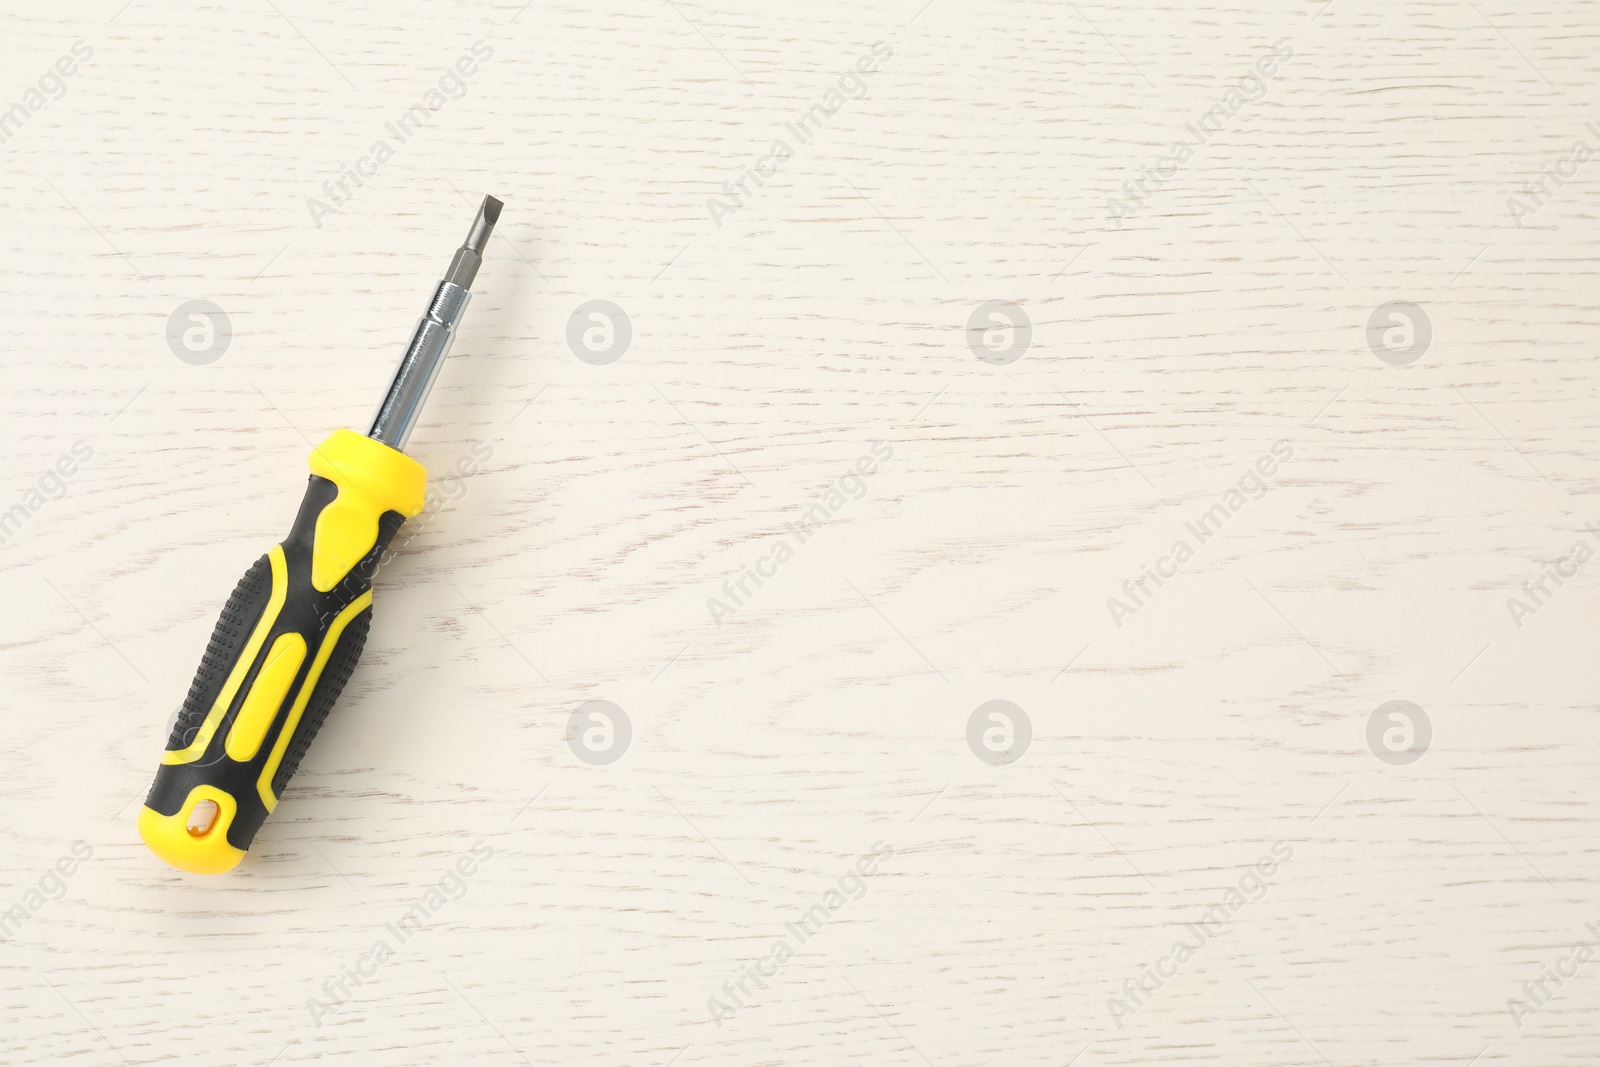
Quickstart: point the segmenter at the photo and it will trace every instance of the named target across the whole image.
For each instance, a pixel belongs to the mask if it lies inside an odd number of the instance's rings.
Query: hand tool
[[[227,600],[177,718],[138,821],[140,836],[155,854],[175,867],[197,873],[222,873],[237,865],[294,773],[358,661],[371,623],[371,578],[398,528],[423,510],[426,470],[402,451],[450,347],[503,203],[486,195],[468,235],[433,294],[365,435],[339,428],[311,453],[309,485],[288,537],[253,563]]]

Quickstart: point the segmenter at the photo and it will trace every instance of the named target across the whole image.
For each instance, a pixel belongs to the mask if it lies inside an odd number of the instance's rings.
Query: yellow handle
[[[175,867],[198,873],[221,873],[237,865],[293,774],[359,658],[370,622],[371,576],[398,527],[423,509],[426,473],[422,465],[394,449],[350,430],[337,430],[310,455],[311,476],[302,506],[289,535],[252,566],[225,605],[170,739],[138,822],[141,837],[156,855]]]

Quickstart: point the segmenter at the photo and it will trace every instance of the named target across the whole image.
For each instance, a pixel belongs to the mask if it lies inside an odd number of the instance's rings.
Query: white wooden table
[[[0,1063],[266,1063],[987,1064],[1594,1064],[1600,1054],[1600,961],[1588,960],[1600,921],[1599,664],[1600,350],[1596,6],[1453,0],[1214,3],[1001,2],[527,4],[93,1],[8,13],[0,44],[1,307],[10,351],[1,398],[0,689]],[[372,640],[342,702],[241,868],[211,880],[168,870],[138,842],[133,818],[222,599],[249,561],[288,529],[310,445],[341,424],[363,428],[402,342],[485,191],[508,204],[467,322],[411,447],[435,472],[466,463],[380,578]],[[621,708],[612,729],[573,713],[593,699]]]

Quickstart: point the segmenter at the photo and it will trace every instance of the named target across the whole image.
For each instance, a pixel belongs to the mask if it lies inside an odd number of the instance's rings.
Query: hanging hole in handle
[[[211,830],[217,819],[220,809],[216,801],[207,799],[197,803],[191,811],[186,827],[189,834],[195,837],[203,837]]]

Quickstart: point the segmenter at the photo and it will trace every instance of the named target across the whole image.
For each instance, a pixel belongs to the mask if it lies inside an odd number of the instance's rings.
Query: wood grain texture
[[[1519,626],[1506,603],[1600,524],[1597,160],[1575,164],[1520,226],[1506,203],[1583,141],[1599,155],[1595,5],[1494,0],[886,3],[271,3],[202,6],[99,0],[6,16],[0,107],[24,100],[78,40],[94,55],[3,143],[0,311],[13,339],[0,409],[0,514],[23,502],[27,519],[0,547],[1,907],[27,913],[0,947],[4,1063],[418,1063],[1116,1065],[1593,1064],[1600,1053],[1600,962],[1587,962],[1526,1019],[1507,1007],[1600,923],[1598,571],[1587,562]],[[484,448],[491,457],[421,521],[379,580],[372,640],[348,691],[241,869],[209,881],[164,869],[132,826],[163,739],[227,589],[293,517],[309,442],[364,418],[482,192],[508,204],[463,332],[411,447],[436,472]],[[1120,627],[1106,607],[1279,441],[1294,457]],[[880,841],[893,850],[853,898],[718,1025],[707,1007]],[[879,442],[893,456],[729,618],[707,608]],[[720,225],[707,207],[879,42],[894,53]],[[1293,857],[1132,1016],[1112,1005],[1276,845]],[[308,207],[479,41],[493,54],[331,215]],[[1112,207],[1279,41],[1293,55],[1119,226]],[[1434,737],[1420,762],[1391,767],[1368,750],[1368,716],[1396,697],[1425,708]],[[990,767],[967,748],[968,716],[994,698],[1025,709],[1034,739],[1019,762]],[[568,716],[591,698],[623,707],[634,737],[618,762],[588,767],[567,747]],[[168,348],[168,315],[198,297],[226,310],[233,338],[221,360],[190,366]],[[621,360],[596,367],[568,349],[568,317],[591,298],[622,306],[634,336]],[[1391,367],[1368,349],[1368,317],[1396,299],[1425,309],[1433,341],[1418,363]],[[1023,307],[1033,330],[1022,359],[996,367],[969,351],[968,316],[990,299]],[[34,510],[28,493],[77,442],[92,455]],[[494,854],[458,886],[445,873],[478,841]],[[49,873],[79,840],[93,855],[60,884]],[[427,921],[403,939],[394,932],[420,901]]]

